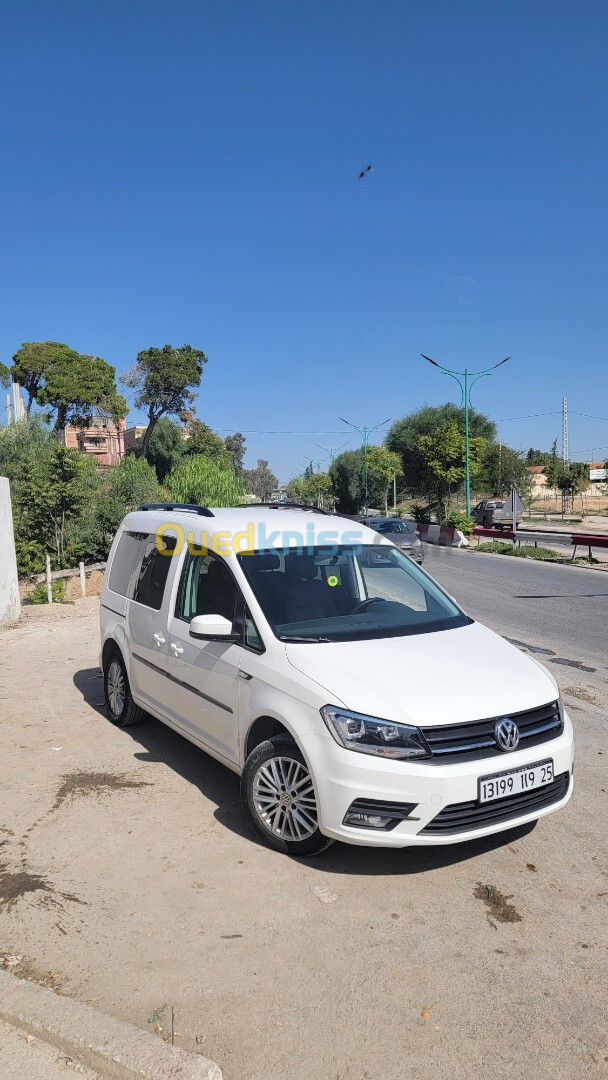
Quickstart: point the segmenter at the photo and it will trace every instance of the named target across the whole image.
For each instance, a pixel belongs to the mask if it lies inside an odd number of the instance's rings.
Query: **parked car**
[[[422,542],[414,524],[398,518],[382,517],[359,518],[363,524],[386,537],[392,543],[403,551],[421,565],[424,559]]]
[[[513,519],[512,511],[504,509],[507,504],[505,500],[495,499],[489,500],[482,500],[472,509],[471,516],[476,524],[486,528],[507,529],[511,528]],[[517,514],[517,522],[519,523],[522,519],[522,513],[518,509]]]
[[[253,826],[270,846],[293,855],[312,855],[334,841],[395,848],[470,840],[534,820],[564,806],[572,793],[573,731],[554,679],[539,663],[465,614],[434,580],[385,537],[359,523],[314,511],[247,507],[220,510],[167,504],[145,505],[125,517],[112,544],[101,595],[101,663],[106,704],[113,724],[126,728],[150,713],[241,776],[242,800]],[[367,554],[382,548],[382,563],[368,563]]]

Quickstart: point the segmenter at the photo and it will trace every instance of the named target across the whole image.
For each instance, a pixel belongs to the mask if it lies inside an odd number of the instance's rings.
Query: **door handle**
[[[252,679],[252,675],[248,673],[243,670],[239,670],[239,677],[240,677],[244,680],[250,680]]]
[[[161,631],[156,633],[154,633],[153,637],[158,646],[160,647],[164,644],[166,640]]]
[[[171,650],[173,651],[176,656],[181,656],[184,652],[183,648],[180,644],[176,642],[172,642],[170,645]]]

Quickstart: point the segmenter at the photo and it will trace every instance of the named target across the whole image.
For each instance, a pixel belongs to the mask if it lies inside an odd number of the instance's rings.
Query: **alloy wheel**
[[[114,716],[120,717],[123,711],[125,702],[125,679],[120,664],[115,658],[110,664],[108,669],[106,682],[108,702],[111,710]]]
[[[285,756],[277,756],[261,764],[256,772],[253,783],[253,802],[257,816],[269,832],[284,841],[302,841],[308,839],[318,828],[316,801],[312,779],[306,766],[296,759]]]

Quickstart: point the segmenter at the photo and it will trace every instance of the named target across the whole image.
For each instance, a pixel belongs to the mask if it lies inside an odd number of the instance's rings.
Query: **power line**
[[[244,434],[252,434],[250,433],[263,434],[296,435],[306,435],[345,434],[344,429],[332,430],[299,431],[275,429],[250,429],[238,428],[239,431]],[[221,432],[223,431],[233,433],[236,430],[232,427],[230,428],[217,428],[216,431]]]
[[[571,414],[583,417],[596,419],[608,422],[608,417],[604,417],[596,416],[592,414],[586,414],[570,410]]]
[[[531,414],[527,414],[523,416],[514,417],[510,418],[505,418],[496,420],[495,423],[499,423],[506,422],[531,418],[541,417],[551,415],[561,415],[561,410],[552,410],[554,411],[539,413]]]

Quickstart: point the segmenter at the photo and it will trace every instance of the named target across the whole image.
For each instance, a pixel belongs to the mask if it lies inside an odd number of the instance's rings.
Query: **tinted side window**
[[[188,554],[184,567],[176,611],[176,618],[189,622],[196,615],[219,614],[232,622],[234,618],[235,606],[238,594],[238,588],[230,572],[222,559],[209,552],[205,554],[197,555]]]
[[[130,585],[135,567],[140,553],[142,542],[147,538],[147,534],[136,532],[122,532],[113,559],[109,577],[108,588],[113,592],[126,597],[131,595]]]
[[[161,608],[164,591],[171,563],[171,555],[159,552],[156,545],[154,536],[148,536],[143,545],[143,553],[138,576],[135,583],[133,598],[136,602],[157,610]],[[164,537],[165,552],[172,552],[176,546],[176,537]]]

